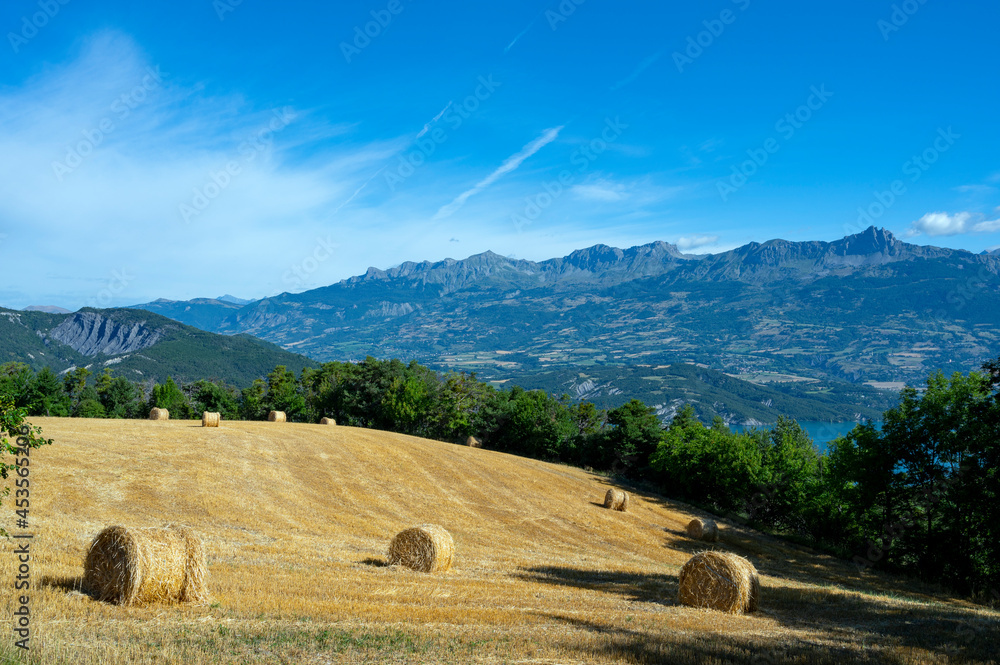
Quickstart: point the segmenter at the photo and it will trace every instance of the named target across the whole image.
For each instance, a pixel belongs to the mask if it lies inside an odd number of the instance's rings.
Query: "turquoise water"
[[[827,422],[818,422],[802,421],[798,423],[802,428],[813,440],[816,446],[821,450],[826,450],[828,444],[835,439],[846,434],[852,430],[858,423],[854,422],[831,423]],[[736,432],[741,432],[748,428],[734,425],[731,429]],[[765,426],[766,430],[771,426]]]

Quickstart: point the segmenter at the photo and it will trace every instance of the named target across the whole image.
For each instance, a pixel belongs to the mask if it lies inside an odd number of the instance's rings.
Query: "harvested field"
[[[1000,636],[1000,614],[936,593],[933,589],[877,575],[720,521],[718,543],[693,542],[683,531],[694,515],[685,505],[632,489],[628,513],[606,510],[598,499],[615,484],[603,477],[577,469],[452,444],[357,428],[229,422],[221,429],[204,429],[199,421],[130,421],[35,418],[55,444],[32,453],[32,658],[41,663],[528,663],[652,663],[753,662],[765,651],[771,663],[994,663]],[[88,543],[105,525],[161,526],[168,521],[188,525],[201,536],[207,556],[213,603],[205,606],[177,604],[125,607],[97,601],[79,592]],[[763,592],[760,611],[739,616],[683,606],[677,601],[679,568],[695,553],[707,547],[747,557],[758,569]],[[452,570],[431,575],[385,565],[387,543],[404,528],[426,523],[442,525],[454,538],[456,555]],[[13,584],[0,585],[0,622],[12,625]],[[15,557],[0,557],[0,577],[14,579]],[[2,655],[14,654],[10,630],[5,628]]]

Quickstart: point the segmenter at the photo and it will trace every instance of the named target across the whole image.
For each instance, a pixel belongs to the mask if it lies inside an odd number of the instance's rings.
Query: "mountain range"
[[[374,269],[332,285],[296,294],[286,293],[245,304],[218,299],[162,300],[135,306],[220,334],[250,334],[317,360],[359,360],[366,356],[410,358],[439,369],[470,370],[501,385],[511,382],[613,404],[636,396],[668,413],[679,402],[655,375],[684,364],[772,387],[807,399],[836,393],[878,407],[877,391],[866,392],[865,384],[880,388],[920,382],[934,369],[969,371],[1000,352],[1000,255],[907,244],[885,229],[872,228],[833,242],[756,241],[725,253],[690,255],[663,241],[625,249],[598,245],[538,263],[485,252],[462,260],[408,262],[386,270]],[[705,403],[703,412],[727,412]]]

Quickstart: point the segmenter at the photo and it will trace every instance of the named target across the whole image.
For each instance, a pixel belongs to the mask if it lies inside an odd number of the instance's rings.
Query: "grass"
[[[698,510],[633,488],[627,514],[600,507],[610,481],[582,470],[401,435],[345,427],[227,422],[218,430],[187,422],[37,419],[56,444],[32,454],[33,577],[31,662],[44,663],[729,663],[996,663],[1000,615],[919,585],[869,573],[734,524],[722,522],[719,548],[747,556],[763,574],[762,612],[734,617],[677,604],[677,572],[690,555],[708,546],[685,538],[683,528]],[[203,607],[171,605],[126,608],[100,603],[78,591],[87,543],[106,525],[154,526],[169,522],[187,523],[203,536],[209,560],[212,603]],[[400,530],[426,521],[443,525],[456,542],[455,568],[450,573],[429,575],[384,566],[389,540]],[[13,556],[0,557],[0,660],[16,651],[11,642]]]

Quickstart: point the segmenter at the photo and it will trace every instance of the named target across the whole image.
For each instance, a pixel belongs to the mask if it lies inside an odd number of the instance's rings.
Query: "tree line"
[[[931,375],[922,389],[904,388],[897,406],[885,412],[881,428],[865,422],[821,452],[795,421],[781,418],[772,428],[735,433],[719,418],[707,425],[699,421],[690,405],[680,409],[665,426],[652,408],[637,400],[606,411],[591,404],[518,387],[499,389],[464,373],[441,374],[415,363],[370,358],[358,363],[329,362],[296,375],[281,365],[243,389],[203,379],[178,386],[170,377],[163,384],[137,384],[106,370],[95,376],[80,367],[60,377],[47,367],[36,373],[20,362],[0,365],[0,392],[28,415],[127,418],[143,418],[153,406],[169,409],[173,418],[198,418],[203,411],[217,411],[227,420],[264,420],[270,410],[284,411],[291,422],[315,422],[327,415],[343,425],[380,429],[457,443],[475,435],[485,448],[609,473],[670,497],[684,500],[735,520],[853,560],[861,568],[878,568],[937,582],[984,602],[1000,602],[1000,386],[1000,359],[987,363],[980,372]]]

